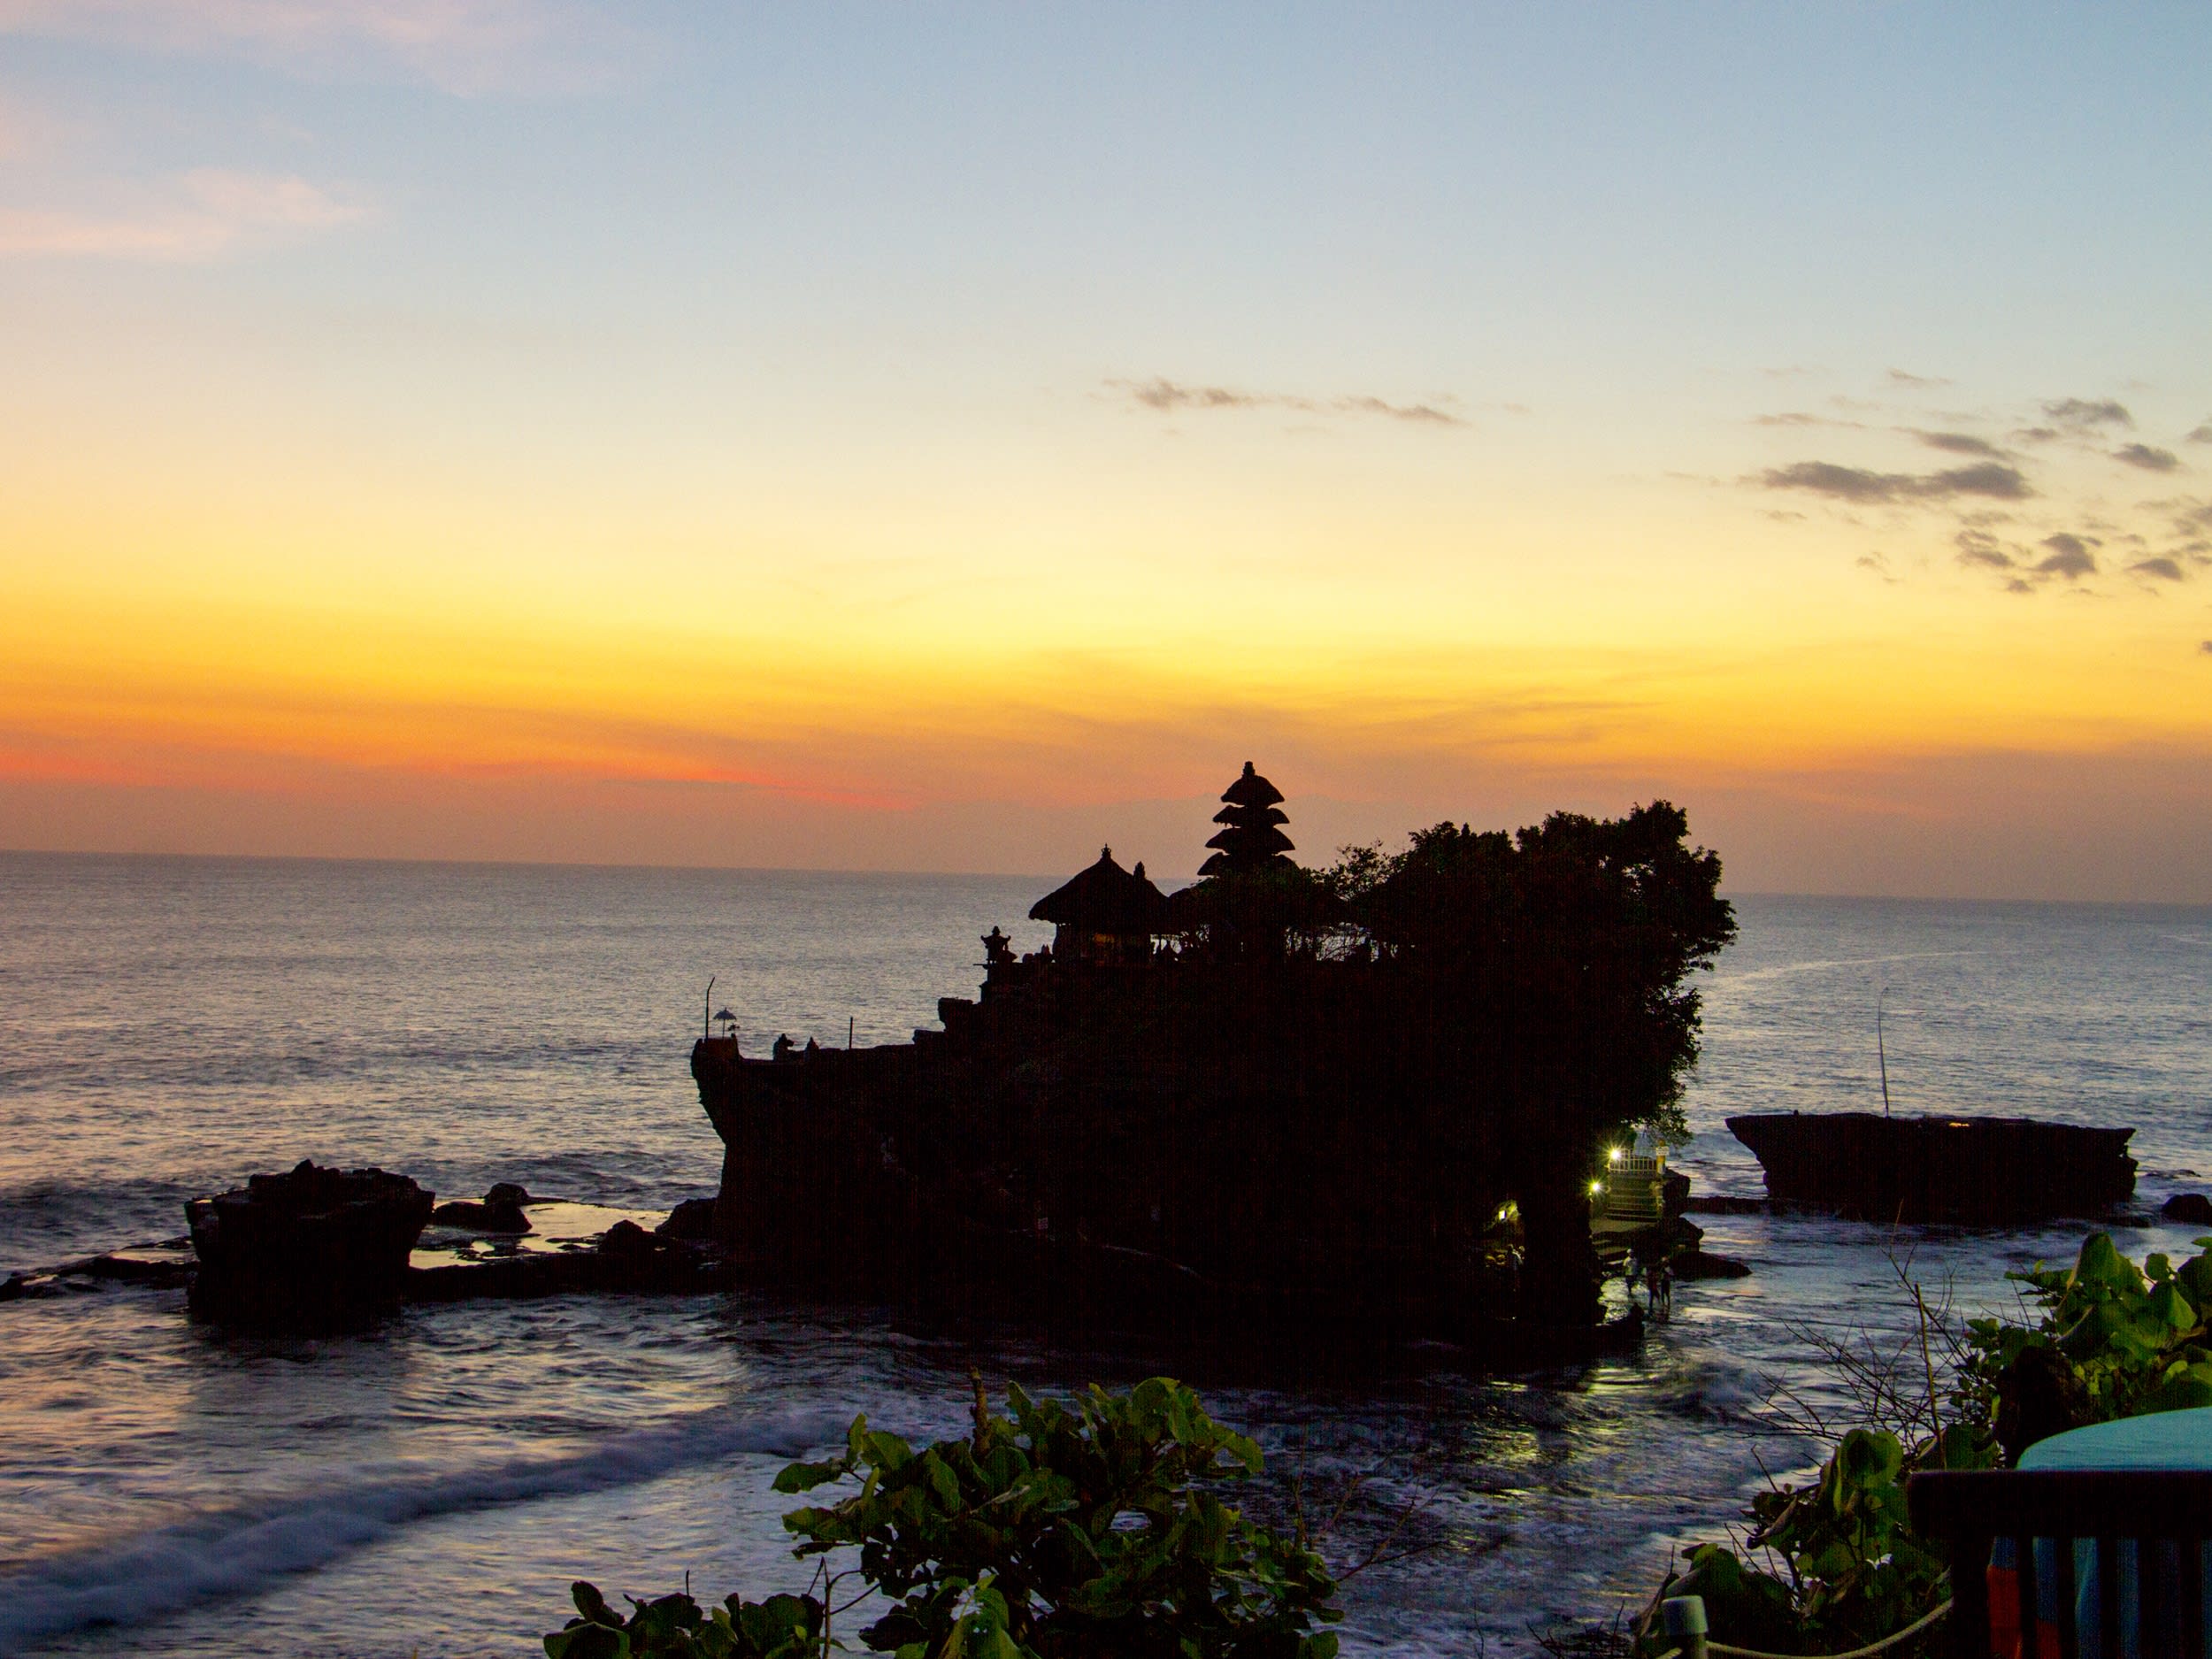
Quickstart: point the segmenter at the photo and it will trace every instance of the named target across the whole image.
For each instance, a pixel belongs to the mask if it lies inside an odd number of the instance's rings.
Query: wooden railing
[[[2013,1471],[1926,1472],[1911,1477],[1907,1492],[1915,1529],[1949,1546],[1954,1605],[1948,1632],[1950,1651],[1962,1659],[1988,1659],[2015,1652],[2032,1659],[2092,1655],[2108,1659],[2205,1659],[2205,1545],[2212,1537],[2212,1471]],[[2039,1594],[2038,1541],[2056,1587],[2055,1609],[2046,1610]],[[2012,1569],[1989,1571],[1993,1545],[2008,1540]]]

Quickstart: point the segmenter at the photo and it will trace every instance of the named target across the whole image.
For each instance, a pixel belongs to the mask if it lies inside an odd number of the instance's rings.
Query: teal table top
[[[2212,1470],[2212,1408],[2151,1414],[2101,1424],[2057,1434],[2036,1443],[2022,1454],[2018,1466],[2024,1470]]]

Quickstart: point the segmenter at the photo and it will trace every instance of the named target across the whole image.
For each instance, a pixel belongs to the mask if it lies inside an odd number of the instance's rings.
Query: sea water
[[[1040,880],[227,860],[0,856],[0,1272],[178,1235],[185,1198],[303,1158],[396,1168],[451,1196],[511,1179],[544,1195],[653,1209],[713,1191],[720,1156],[686,1071],[689,1041],[724,1004],[757,1054],[778,1033],[839,1042],[897,1041],[979,979],[979,935],[995,923],[1026,944]],[[415,1308],[373,1333],[304,1340],[229,1336],[187,1322],[180,1292],[120,1287],[0,1306],[0,1653],[524,1655],[562,1621],[572,1578],[639,1594],[800,1587],[770,1481],[783,1462],[834,1440],[855,1413],[914,1436],[958,1432],[971,1363],[1037,1392],[1133,1379],[1129,1357],[918,1334],[868,1310],[794,1308],[756,1296],[559,1299]],[[1363,1651],[1514,1651],[1559,1621],[1609,1618],[1646,1594],[1684,1542],[1718,1534],[1763,1479],[1804,1468],[1816,1448],[1773,1424],[1762,1405],[1778,1385],[1834,1402],[1817,1342],[1906,1322],[1899,1269],[1971,1307],[2010,1306],[2006,1269],[2070,1255],[2082,1228],[1902,1230],[1802,1217],[1708,1216],[1708,1247],[1749,1261],[1751,1278],[1681,1286],[1672,1317],[1633,1356],[1536,1375],[1480,1379],[1437,1364],[1361,1387],[1201,1379],[1216,1413],[1258,1435],[1271,1460],[1261,1507],[1344,1512],[1325,1547],[1340,1566],[1386,1548],[1346,1584],[1348,1642]],[[2135,1126],[2145,1216],[2170,1191],[2212,1185],[2212,910],[1740,897],[1742,936],[1705,982],[1705,1054],[1687,1103],[1696,1138],[1675,1157],[1705,1192],[1756,1194],[1758,1169],[1721,1123],[1743,1110],[1880,1108],[1877,1005],[1896,1110],[2008,1112]],[[2124,1248],[2186,1249],[2193,1231],[2143,1220],[2117,1229]]]

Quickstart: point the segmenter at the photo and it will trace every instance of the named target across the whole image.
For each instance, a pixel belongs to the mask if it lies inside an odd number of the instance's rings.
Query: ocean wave
[[[28,1643],[92,1626],[134,1624],[206,1600],[255,1593],[287,1575],[319,1568],[413,1524],[457,1513],[579,1495],[653,1480],[682,1466],[747,1452],[795,1456],[840,1438],[843,1422],[826,1411],[795,1410],[733,1420],[726,1410],[700,1413],[601,1440],[562,1456],[513,1459],[426,1475],[278,1495],[39,1558],[0,1578],[0,1653],[21,1651]]]

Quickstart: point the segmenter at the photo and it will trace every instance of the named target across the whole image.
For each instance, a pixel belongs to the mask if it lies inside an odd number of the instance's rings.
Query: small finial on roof
[[[1111,856],[1110,845],[1102,846],[1102,860],[1110,859]]]
[[[1255,764],[1248,759],[1243,764],[1243,776],[1251,777],[1255,772]]]
[[[1143,861],[1140,860],[1134,865],[1131,874],[1140,879],[1145,879],[1145,866]]]

